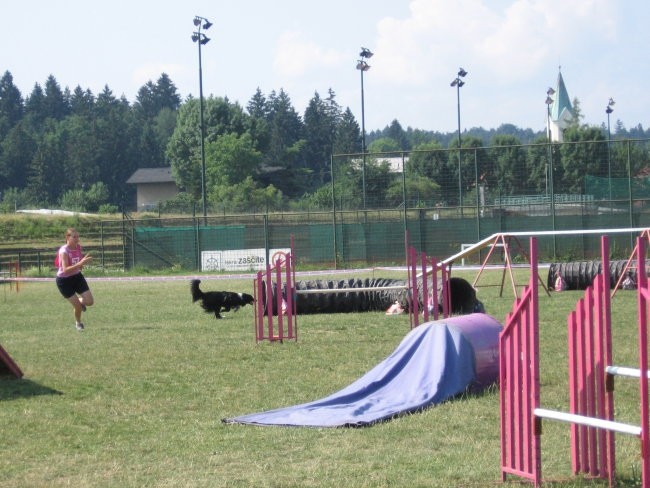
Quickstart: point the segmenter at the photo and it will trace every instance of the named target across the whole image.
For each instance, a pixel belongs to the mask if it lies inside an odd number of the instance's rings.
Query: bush
[[[119,212],[119,208],[115,205],[106,203],[99,206],[98,213],[103,214],[114,214]]]
[[[92,185],[89,190],[77,189],[66,191],[61,197],[59,202],[62,209],[80,212],[97,212],[102,205],[106,204],[109,194],[107,186],[103,182],[99,182]],[[112,212],[103,212],[106,213],[112,213],[117,210],[117,206],[113,205],[110,207],[116,209]]]

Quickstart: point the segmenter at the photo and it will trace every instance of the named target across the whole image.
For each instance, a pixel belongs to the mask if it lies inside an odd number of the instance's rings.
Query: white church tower
[[[558,74],[556,89],[549,88],[547,100],[547,132],[553,142],[563,142],[563,133],[573,119],[573,109],[560,71]]]

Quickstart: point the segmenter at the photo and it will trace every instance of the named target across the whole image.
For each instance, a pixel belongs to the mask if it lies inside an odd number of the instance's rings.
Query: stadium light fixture
[[[552,171],[552,165],[550,161],[552,156],[551,149],[552,135],[550,123],[550,118],[551,106],[554,101],[552,96],[555,94],[555,90],[553,88],[549,87],[546,92],[547,96],[545,102],[547,109],[547,141],[549,145],[548,148],[548,161],[546,167],[546,194],[548,197],[549,187],[549,171]]]
[[[198,44],[199,79],[200,128],[201,175],[201,184],[202,206],[203,216],[207,218],[206,183],[205,142],[204,111],[204,105],[202,81],[202,57],[201,46],[206,44],[210,41],[201,30],[208,30],[213,24],[203,17],[195,16],[192,23],[197,27],[197,31],[193,32],[192,37],[192,41]]]
[[[462,79],[469,73],[461,67],[458,71],[456,78],[454,78],[450,84],[451,87],[456,87],[457,95],[457,106],[458,128],[458,180],[459,202],[460,212],[461,210],[461,217],[463,213],[462,188],[461,154],[461,130],[460,107],[460,89],[466,82]]]
[[[362,187],[363,209],[366,210],[366,184],[365,180],[366,166],[366,155],[365,122],[364,86],[364,73],[370,69],[370,65],[365,60],[370,58],[375,54],[363,46],[359,55],[362,58],[357,61],[356,69],[360,71],[361,79],[361,106],[362,138]]]
[[[612,202],[612,191],[611,168],[611,139],[610,120],[610,116],[613,111],[613,106],[616,102],[610,97],[606,109],[607,119],[608,141],[608,176],[609,198],[609,204],[611,210]]]

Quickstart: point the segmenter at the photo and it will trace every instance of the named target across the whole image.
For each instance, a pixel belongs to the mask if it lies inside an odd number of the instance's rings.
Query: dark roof
[[[171,174],[171,167],[162,167],[160,168],[141,168],[135,171],[126,182],[128,184],[157,183],[173,183],[174,181]]]

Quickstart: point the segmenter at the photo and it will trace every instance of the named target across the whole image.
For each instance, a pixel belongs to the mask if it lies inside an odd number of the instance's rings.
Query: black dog
[[[452,276],[449,280],[449,290],[451,305],[451,313],[455,315],[460,314],[460,315],[478,312],[484,313],[484,306],[477,298],[475,289],[469,282],[462,278]],[[439,307],[439,311],[442,312],[442,295],[440,295]]]
[[[236,311],[241,307],[245,305],[254,303],[254,297],[248,294],[225,291],[212,291],[204,292],[200,290],[199,286],[200,280],[196,279],[191,281],[191,290],[193,302],[201,300],[201,305],[206,313],[214,313],[216,319],[222,319],[221,312],[228,312],[232,310]]]

